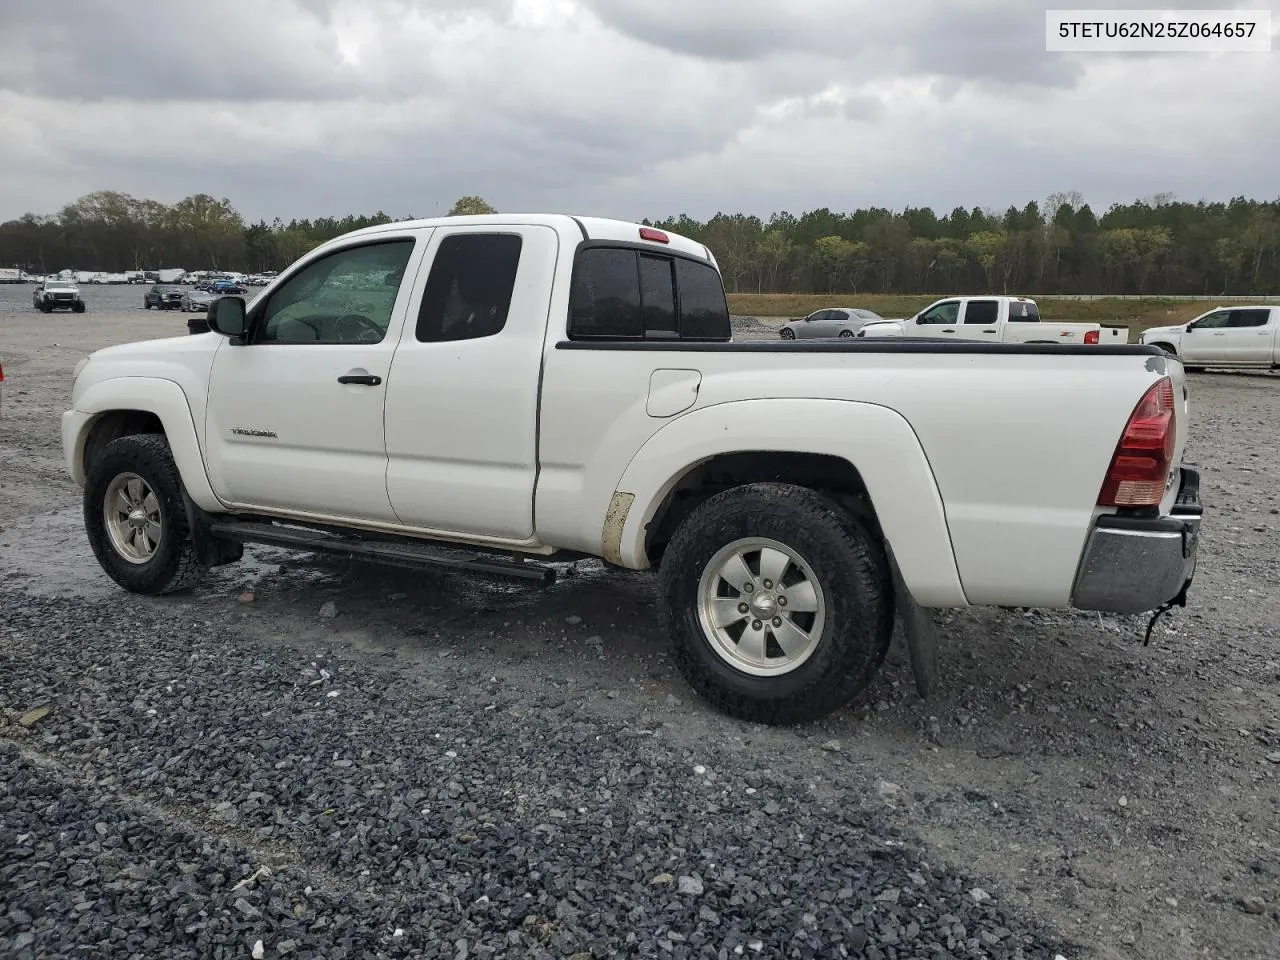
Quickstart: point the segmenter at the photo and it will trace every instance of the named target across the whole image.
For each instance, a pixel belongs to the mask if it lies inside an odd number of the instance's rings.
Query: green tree
[[[469,195],[458,198],[447,216],[495,214],[499,212],[480,197],[473,195]]]
[[[969,236],[966,244],[969,254],[982,269],[986,279],[986,292],[996,291],[997,268],[1007,246],[1007,236],[1001,231],[985,230]]]

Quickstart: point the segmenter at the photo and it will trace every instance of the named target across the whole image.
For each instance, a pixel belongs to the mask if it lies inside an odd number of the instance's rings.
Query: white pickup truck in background
[[[105,572],[125,589],[149,595],[184,590],[255,542],[396,563],[547,578],[549,561],[594,557],[633,571],[657,568],[660,608],[680,671],[698,692],[729,714],[771,724],[813,720],[864,691],[888,651],[896,611],[916,623],[921,609],[1003,605],[1140,613],[1184,603],[1194,574],[1200,514],[1197,472],[1181,465],[1188,411],[1182,365],[1154,347],[846,339],[733,342],[722,280],[712,252],[697,242],[634,223],[556,215],[491,215],[389,223],[343,235],[306,254],[251,301],[225,296],[209,307],[209,332],[100,349],[78,364],[61,434],[69,473],[81,485],[88,540]]]
[[[1004,296],[949,297],[936,301],[911,318],[867,322],[855,335],[860,338],[907,337],[974,340],[990,342],[1026,343],[1070,343],[1090,345],[1104,343],[1128,343],[1128,328],[1089,323],[1042,322],[1037,302],[1029,298]]]
[[[1155,346],[1178,358],[1189,370],[1202,369],[1206,367],[1280,369],[1280,305],[1256,305],[1217,307],[1182,325],[1148,328],[1139,337],[1139,343]]]

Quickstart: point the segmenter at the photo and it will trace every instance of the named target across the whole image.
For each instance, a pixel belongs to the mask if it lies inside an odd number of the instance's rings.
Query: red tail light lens
[[[1099,506],[1126,507],[1156,507],[1163,498],[1166,481],[1172,465],[1176,438],[1176,413],[1172,380],[1166,376],[1148,389],[1130,417],[1113,457],[1097,501]]]
[[[1086,344],[1098,344],[1100,341],[1100,331],[1092,330],[1090,331],[1086,331],[1083,342]]]
[[[667,234],[659,230],[648,227],[641,227],[639,231],[641,239],[665,244],[669,243],[669,238]]]

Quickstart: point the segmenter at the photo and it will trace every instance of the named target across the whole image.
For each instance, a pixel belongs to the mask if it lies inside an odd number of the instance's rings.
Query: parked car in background
[[[1186,324],[1147,329],[1139,337],[1139,343],[1154,345],[1179,358],[1188,369],[1201,369],[1205,367],[1242,367],[1272,369],[1280,366],[1280,305],[1251,305],[1214,308]]]
[[[239,295],[247,292],[246,287],[234,281],[226,280],[217,280],[212,283],[208,289],[212,293],[217,296],[228,295]]]
[[[866,322],[882,320],[881,316],[867,309],[847,307],[820,309],[803,318],[794,318],[786,322],[780,330],[780,337],[786,340],[825,337],[853,337]]]
[[[58,309],[68,309],[78,313],[85,313],[86,307],[80,295],[79,288],[75,281],[60,279],[47,279],[33,291],[33,306],[45,313]]]
[[[179,287],[166,284],[155,284],[144,294],[144,308],[149,309],[154,308],[159,309],[179,309],[182,305],[184,291]]]
[[[1128,342],[1128,327],[1103,325],[1095,323],[1043,322],[1036,302],[1030,298],[1005,296],[982,296],[977,297],[952,297],[936,301],[911,318],[875,321],[865,324],[857,333],[858,338],[893,337],[976,340],[990,342],[1029,343],[1124,344]]]
[[[218,297],[210,292],[193,288],[184,292],[181,301],[181,309],[186,312],[193,312],[206,313],[211,303]]]

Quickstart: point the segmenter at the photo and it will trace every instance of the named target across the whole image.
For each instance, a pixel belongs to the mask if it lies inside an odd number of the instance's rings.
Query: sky
[[[0,222],[26,212],[51,213],[85,193],[109,188],[168,203],[200,191],[229,199],[249,220],[385,212],[396,217],[442,215],[461,195],[478,194],[502,212],[565,212],[631,219],[829,209],[979,206],[1000,209],[1076,189],[1097,209],[1166,192],[1184,200],[1280,197],[1275,158],[1280,155],[1280,38],[1270,53],[1075,54],[1045,52],[1045,8],[1146,8],[1161,3],[984,0],[167,0],[5,0],[0,42]],[[1270,9],[1265,3],[1165,2],[1166,7]]]

